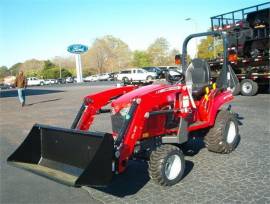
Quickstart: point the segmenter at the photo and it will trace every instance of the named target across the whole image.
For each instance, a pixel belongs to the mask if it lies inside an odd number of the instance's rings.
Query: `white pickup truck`
[[[157,74],[153,72],[148,72],[143,69],[139,68],[133,68],[125,70],[124,70],[120,72],[117,76],[117,80],[120,81],[126,82],[135,81],[139,81],[143,82],[148,81],[153,81],[157,76]]]
[[[42,86],[46,83],[45,82],[43,79],[39,79],[35,77],[31,77],[27,78],[27,85],[30,86]]]

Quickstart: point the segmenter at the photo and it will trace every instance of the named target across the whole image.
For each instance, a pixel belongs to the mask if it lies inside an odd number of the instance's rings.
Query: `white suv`
[[[30,77],[28,78],[27,79],[27,85],[30,86],[41,85],[42,87],[45,83],[46,82],[42,79],[39,79],[35,77]]]
[[[148,72],[143,69],[139,68],[132,68],[130,69],[121,71],[118,75],[117,73],[117,80],[125,82],[134,81],[151,81],[157,77],[157,74],[153,72]]]

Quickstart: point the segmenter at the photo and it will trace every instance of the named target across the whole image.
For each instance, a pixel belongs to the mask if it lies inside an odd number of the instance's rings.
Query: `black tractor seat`
[[[195,101],[196,100],[200,100],[206,93],[206,88],[208,87],[210,90],[211,86],[209,85],[205,85],[204,87],[194,88],[192,90],[192,95]]]
[[[199,59],[193,59],[191,62],[191,64],[188,69],[191,69],[187,71],[187,78],[191,78],[192,82],[192,95],[195,101],[196,100],[200,100],[203,95],[205,95],[205,88],[208,87],[210,88],[210,69],[208,64],[205,60]]]

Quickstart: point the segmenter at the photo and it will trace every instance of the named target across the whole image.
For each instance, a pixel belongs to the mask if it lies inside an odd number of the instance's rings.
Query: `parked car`
[[[56,80],[57,84],[62,84],[66,83],[66,79],[64,78],[59,78]]]
[[[91,82],[98,81],[98,76],[96,75],[92,75],[84,78],[84,82]]]
[[[109,74],[110,76],[110,81],[116,81],[117,79],[117,75],[120,73],[118,72],[114,72]]]
[[[139,68],[133,68],[125,70],[124,70],[120,72],[117,76],[117,80],[120,81],[126,82],[135,81],[139,81],[143,82],[148,81],[153,81],[157,76],[157,74],[153,72],[147,72],[146,70]]]
[[[46,83],[45,82],[43,79],[39,79],[35,77],[31,77],[27,78],[27,85],[30,86],[42,86]]]
[[[182,72],[182,66],[159,66],[159,69],[163,72],[161,74],[161,78],[165,78],[167,73],[169,72],[167,71],[173,70],[177,70],[178,73],[179,71]]]
[[[56,80],[54,79],[46,79],[45,81],[44,79],[44,84],[47,85],[55,84],[56,82]]]
[[[1,83],[0,84],[0,90],[8,89],[12,88],[12,86],[7,84]]]
[[[104,74],[100,74],[99,79],[99,81],[108,81],[110,79],[110,75],[107,73],[102,73]]]
[[[8,86],[13,87],[15,82],[16,77],[14,76],[6,76],[3,81],[3,84]]]
[[[177,69],[180,67],[176,66],[158,66],[158,68],[162,69],[160,70],[173,69]]]
[[[157,74],[157,78],[161,78],[162,76],[162,72],[160,68],[158,67],[143,67],[143,69],[149,72],[153,72]]]
[[[66,79],[66,83],[73,83],[74,81],[74,77],[67,77]]]

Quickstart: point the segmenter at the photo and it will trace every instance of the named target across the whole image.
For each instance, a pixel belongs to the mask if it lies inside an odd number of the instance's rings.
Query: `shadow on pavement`
[[[260,86],[258,92],[258,94],[270,94],[270,86]]]
[[[64,91],[60,90],[55,90],[39,89],[26,89],[26,96],[39,95],[49,94],[61,92],[65,92]],[[11,89],[13,90],[9,90],[1,91],[0,94],[0,98],[9,97],[17,97],[18,95],[18,93],[16,89]]]
[[[148,166],[147,162],[135,161],[131,161],[128,163],[130,163],[128,167],[124,173],[119,175],[115,175],[110,185],[106,187],[96,187],[94,188],[103,192],[119,197],[123,197],[135,194],[146,185],[146,184],[150,179],[148,173]],[[186,160],[185,166],[186,164],[186,166],[184,174],[183,179],[190,173],[194,165],[193,162]]]
[[[56,99],[45,100],[32,103],[26,104],[26,106],[31,106],[37,104],[51,102],[57,101],[63,99],[61,98],[54,98]]]
[[[194,156],[199,153],[201,149],[205,148],[205,143],[204,145],[203,137],[204,137],[206,133],[202,133],[204,134],[203,136],[199,136],[195,135],[189,138],[188,142],[185,144],[184,144],[182,148],[184,155],[189,156]],[[196,133],[199,134],[201,133]]]
[[[137,193],[150,179],[147,172],[148,166],[146,162],[135,161],[131,161],[130,160],[129,165],[124,173],[117,175],[115,175],[113,179],[111,184],[106,187],[96,187],[96,189],[101,191],[105,193],[111,194],[115,196],[122,197],[124,197],[128,195],[132,195]]]

